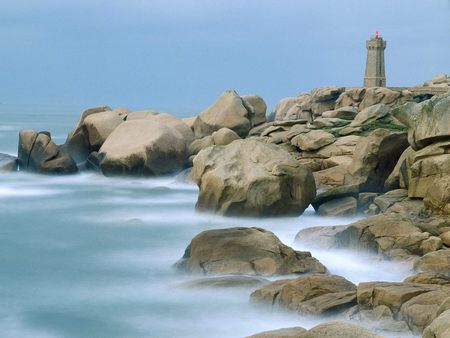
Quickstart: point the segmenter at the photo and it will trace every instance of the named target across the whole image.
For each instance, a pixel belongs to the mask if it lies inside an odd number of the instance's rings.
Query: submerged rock
[[[226,146],[215,146],[204,149],[195,157],[192,173],[200,191],[196,207],[203,210],[209,210],[227,215],[256,216],[266,216],[297,215],[301,214],[315,197],[315,188],[314,179],[309,169],[301,165],[290,156],[288,152],[277,146],[252,139],[237,140]]]
[[[215,274],[236,274],[261,275],[265,276],[312,272],[324,273],[327,269],[308,252],[296,251],[282,243],[273,233],[260,228],[248,228],[239,227],[205,231],[194,237],[187,248],[183,257],[175,266],[181,269],[192,273]]]

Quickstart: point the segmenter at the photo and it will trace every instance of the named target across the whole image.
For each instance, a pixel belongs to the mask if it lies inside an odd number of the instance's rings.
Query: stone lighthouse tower
[[[365,87],[376,87],[374,86],[382,87],[386,87],[385,67],[384,58],[384,51],[386,47],[386,42],[377,32],[371,39],[366,41],[367,54],[364,84]]]

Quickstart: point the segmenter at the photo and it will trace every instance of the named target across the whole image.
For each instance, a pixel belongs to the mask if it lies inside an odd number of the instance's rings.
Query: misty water
[[[192,237],[204,230],[236,226],[258,226],[272,231],[286,244],[302,250],[309,249],[331,272],[345,277],[355,283],[374,280],[401,281],[411,273],[409,266],[383,260],[371,254],[352,251],[327,250],[319,247],[306,247],[293,241],[299,230],[312,226],[329,226],[349,223],[358,218],[318,218],[311,208],[298,218],[254,219],[228,218],[194,211],[198,188],[177,176],[145,179],[129,178],[107,178],[95,173],[85,173],[69,176],[43,176],[26,173],[0,173],[0,331],[2,337],[241,337],[261,331],[292,326],[311,327],[328,318],[310,317],[272,311],[268,308],[258,308],[248,303],[252,288],[187,288],[182,284],[200,276],[190,276],[175,270],[172,266],[183,254]],[[17,131],[26,128],[49,130],[57,143],[62,143],[78,117],[81,107],[0,105],[0,152],[17,155]]]

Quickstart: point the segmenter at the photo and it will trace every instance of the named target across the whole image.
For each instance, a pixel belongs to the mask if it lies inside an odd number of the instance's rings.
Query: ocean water
[[[304,317],[294,314],[275,312],[267,308],[257,308],[248,302],[252,288],[227,289],[217,288],[187,288],[182,284],[200,276],[189,276],[174,269],[173,265],[183,254],[192,237],[204,230],[236,226],[258,226],[272,231],[285,243],[299,249],[309,249],[333,273],[341,275],[356,283],[375,280],[400,281],[411,273],[409,266],[382,260],[372,254],[349,251],[327,250],[319,247],[306,248],[294,242],[294,237],[299,230],[310,226],[347,224],[358,218],[318,218],[310,208],[300,218],[250,219],[229,218],[196,212],[194,208],[198,191],[196,186],[185,182],[177,176],[144,179],[128,178],[107,178],[94,173],[83,173],[71,176],[44,176],[22,173],[0,173],[0,337],[243,337],[260,331],[292,326],[311,327],[330,318]],[[16,154],[18,130],[25,128],[50,131],[56,142],[62,142],[78,118],[81,107],[0,105],[0,152]]]

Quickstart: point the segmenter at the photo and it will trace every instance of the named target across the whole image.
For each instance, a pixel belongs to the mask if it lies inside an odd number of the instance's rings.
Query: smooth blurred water
[[[252,289],[195,289],[183,287],[182,283],[195,278],[174,270],[173,265],[183,254],[192,237],[204,230],[234,226],[259,226],[275,232],[283,242],[298,249],[308,249],[293,243],[296,233],[301,229],[312,226],[346,224],[353,219],[318,218],[309,210],[299,218],[259,219],[226,218],[214,215],[197,213],[194,209],[198,188],[173,177],[145,179],[123,178],[106,178],[90,172],[71,176],[43,176],[26,173],[0,174],[0,337],[241,337],[265,330],[291,326],[309,327],[327,319],[275,312],[265,308],[256,308],[247,302]],[[31,128],[51,131],[58,142],[62,142],[70,129],[76,122],[80,109],[76,107],[52,107],[0,106],[0,152],[16,153],[18,129]],[[410,273],[409,268],[396,263],[383,261],[370,254],[312,248],[312,253],[333,272],[356,282],[375,280],[399,281]]]

